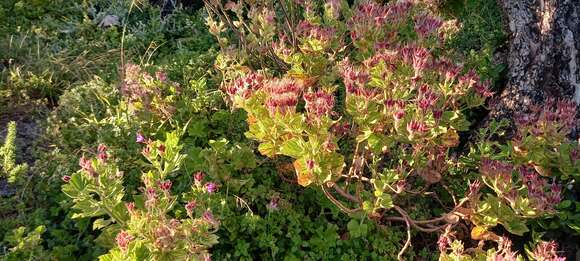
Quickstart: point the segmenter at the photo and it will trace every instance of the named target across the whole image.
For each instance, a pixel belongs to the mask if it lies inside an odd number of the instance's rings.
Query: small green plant
[[[26,163],[22,164],[16,164],[16,155],[15,157],[16,149],[15,143],[17,131],[16,128],[17,127],[16,122],[9,122],[7,126],[7,131],[4,143],[0,149],[1,170],[0,174],[6,178],[7,178],[8,182],[13,183],[24,176],[28,170],[28,166]]]
[[[214,234],[219,224],[200,197],[190,200],[184,207],[186,216],[177,215],[178,198],[171,194],[172,182],[169,178],[180,168],[185,155],[180,153],[179,136],[175,133],[168,133],[165,141],[151,141],[138,134],[137,142],[145,145],[142,152],[143,156],[150,163],[150,170],[142,174],[142,182],[141,195],[133,195],[130,202],[125,202],[124,174],[112,163],[113,159],[104,145],[98,145],[96,158],[91,160],[81,157],[80,162],[81,170],[71,176],[63,176],[63,192],[73,200],[74,218],[97,218],[93,223],[93,230],[102,230],[100,242],[112,242],[114,234],[116,245],[108,254],[100,257],[100,260],[142,260],[146,259],[163,260],[183,259],[188,260],[209,257],[208,248],[217,243],[217,238]],[[218,188],[211,182],[200,186],[198,179],[192,187],[192,195],[211,194]]]
[[[3,260],[11,261],[24,260],[43,260],[47,252],[42,245],[42,235],[45,233],[46,229],[44,226],[38,226],[33,230],[27,232],[27,227],[20,227],[13,230],[11,234],[6,235],[4,241],[13,247],[9,248],[7,254],[3,256]]]

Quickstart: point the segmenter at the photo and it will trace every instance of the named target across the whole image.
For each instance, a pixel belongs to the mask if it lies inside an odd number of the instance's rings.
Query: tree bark
[[[510,43],[508,59],[508,80],[507,85],[498,98],[497,102],[491,112],[491,118],[511,118],[515,113],[527,111],[531,104],[541,104],[546,98],[571,99],[580,105],[580,0],[499,0],[500,4],[503,9],[510,38]]]

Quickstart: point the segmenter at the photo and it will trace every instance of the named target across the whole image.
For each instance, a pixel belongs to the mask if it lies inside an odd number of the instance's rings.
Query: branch
[[[351,201],[356,203],[360,203],[360,200],[355,197],[355,196],[350,194],[339,187],[339,186],[335,184],[337,183],[329,182],[328,181],[327,186],[330,187],[334,188],[337,193]]]

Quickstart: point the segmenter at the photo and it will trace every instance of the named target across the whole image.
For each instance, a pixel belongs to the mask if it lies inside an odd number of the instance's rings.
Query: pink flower
[[[532,252],[532,257],[534,260],[553,261],[564,261],[567,259],[564,257],[559,257],[557,251],[558,246],[556,242],[552,241],[549,242],[541,241]]]
[[[205,186],[207,193],[213,193],[217,191],[217,186],[216,184],[212,182],[209,182],[205,184]]]
[[[192,216],[193,211],[197,205],[195,200],[192,200],[188,202],[185,206],[185,208],[187,212],[190,217]]]
[[[438,248],[441,253],[446,253],[448,248],[450,244],[450,241],[448,237],[444,234],[440,236],[437,243],[438,244]]]
[[[324,27],[311,23],[306,20],[303,20],[298,24],[297,29],[298,36],[303,39],[315,39],[321,42],[323,46],[327,46],[332,40],[335,35],[335,30],[332,28]]]
[[[134,238],[134,237],[130,235],[127,231],[123,230],[122,231],[118,233],[116,237],[116,241],[118,246],[123,252],[127,251],[129,244]]]
[[[172,186],[172,182],[169,180],[165,180],[167,181],[160,182],[159,186],[162,191],[168,191],[170,190]]]
[[[90,159],[87,159],[83,156],[82,156],[79,161],[79,165],[83,171],[87,172],[90,176],[95,177],[98,175],[93,167],[93,165]]]
[[[278,207],[279,197],[272,197],[269,203],[266,207],[271,211],[276,210],[278,210]]]
[[[301,86],[293,80],[288,78],[284,78],[282,79],[278,79],[270,80],[265,87],[267,92],[269,96],[266,101],[266,105],[271,115],[278,113],[283,114],[294,112],[300,95],[302,90]]]
[[[249,98],[253,92],[261,88],[264,81],[264,77],[260,74],[252,72],[243,77],[236,79],[231,85],[227,86],[225,90],[228,95],[233,99],[234,96],[238,96],[244,99]]]
[[[426,38],[438,30],[438,29],[443,23],[441,19],[428,14],[420,14],[422,15],[418,15],[415,19],[415,30],[420,37],[422,38]]]
[[[167,80],[167,76],[165,72],[161,71],[157,71],[155,74],[158,81],[162,82],[166,82]]]
[[[102,144],[99,144],[97,149],[98,153],[97,152],[97,157],[101,162],[105,162],[108,157],[107,153],[107,149],[106,145]]]
[[[197,184],[201,183],[201,181],[202,181],[204,177],[204,173],[200,171],[199,171],[194,174],[194,182]]]
[[[310,159],[306,161],[307,168],[310,170],[312,170],[315,166],[315,161]]]
[[[429,130],[427,126],[424,123],[413,120],[407,124],[407,130],[409,133],[410,134],[414,134],[419,133],[419,134],[427,132]]]
[[[202,214],[202,218],[207,222],[214,225],[218,224],[217,219],[216,221],[211,211],[209,209]]]
[[[130,215],[132,215],[136,214],[135,210],[136,206],[135,208],[135,203],[133,202],[128,202],[130,203],[126,203],[125,205]]]
[[[496,160],[482,159],[480,170],[482,174],[491,177],[493,180],[497,177],[501,177],[505,183],[511,183],[512,174],[514,166],[512,164],[499,161]]]
[[[493,92],[490,91],[489,88],[491,84],[492,83],[488,80],[487,80],[483,82],[479,82],[475,84],[474,89],[476,92],[477,93],[483,97],[487,98],[493,96]]]
[[[154,188],[150,187],[146,189],[146,197],[148,201],[154,201],[156,199],[157,195],[156,190]]]
[[[334,96],[321,90],[317,92],[310,92],[304,94],[304,99],[306,103],[305,107],[308,114],[311,119],[319,119],[323,116],[328,115],[332,110],[334,106]]]
[[[396,121],[403,119],[405,115],[405,111],[403,110],[396,110],[395,112],[394,110],[393,116]]]
[[[415,77],[419,77],[422,73],[427,67],[430,56],[430,52],[426,49],[424,48],[416,47],[414,49],[412,61],[412,65],[414,69],[415,73]]]

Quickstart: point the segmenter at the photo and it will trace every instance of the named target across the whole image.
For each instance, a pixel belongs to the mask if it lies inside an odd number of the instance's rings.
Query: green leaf
[[[297,137],[291,139],[284,142],[280,148],[280,152],[281,154],[295,158],[298,158],[302,156],[304,152],[304,143],[301,138]]]
[[[93,230],[98,230],[103,228],[111,224],[112,222],[112,220],[111,219],[107,219],[99,218],[93,222]]]
[[[504,227],[511,233],[516,235],[523,236],[523,234],[529,231],[529,230],[525,224],[520,220],[513,220],[515,221],[508,222],[504,224]]]
[[[368,225],[356,219],[352,219],[347,225],[348,231],[349,229],[349,234],[354,238],[363,237],[367,235],[368,229]]]

